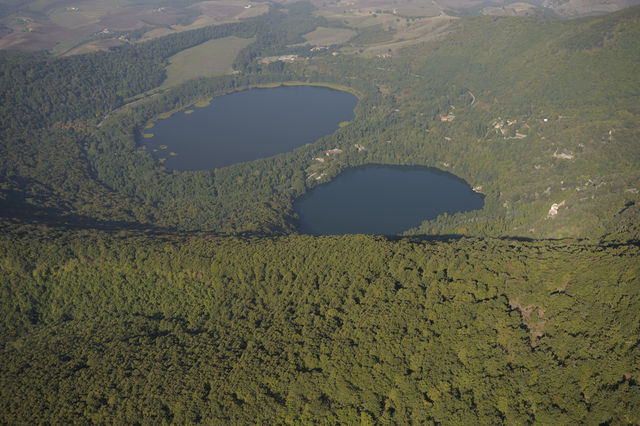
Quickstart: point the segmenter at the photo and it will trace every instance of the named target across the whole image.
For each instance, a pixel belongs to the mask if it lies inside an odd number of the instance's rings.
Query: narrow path
[[[471,95],[472,99],[472,104],[471,102],[470,106],[473,106],[476,100],[475,96],[473,94],[469,89],[468,92]]]

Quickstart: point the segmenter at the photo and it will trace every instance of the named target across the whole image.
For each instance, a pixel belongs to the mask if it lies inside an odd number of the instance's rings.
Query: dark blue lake
[[[300,218],[299,230],[303,233],[315,235],[365,234],[398,235],[411,228],[418,226],[426,219],[432,219],[445,212],[450,214],[483,208],[484,196],[475,192],[465,181],[451,174],[431,168],[371,165],[354,168],[346,171],[330,182],[316,187],[294,202],[294,208]]]
[[[314,141],[337,130],[341,122],[353,119],[358,98],[350,93],[322,87],[306,86],[282,86],[268,89],[252,89],[214,98],[209,106],[191,108],[189,115],[182,111],[166,119],[157,121],[154,127],[143,132],[154,136],[141,140],[148,150],[169,169],[186,170],[211,170],[237,163],[249,161],[291,151],[295,148]]]

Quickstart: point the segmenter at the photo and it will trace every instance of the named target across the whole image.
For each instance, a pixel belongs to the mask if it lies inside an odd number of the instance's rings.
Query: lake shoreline
[[[192,103],[181,110],[185,114],[166,113],[161,116],[166,118],[147,123],[138,136],[138,143],[151,153],[157,162],[170,169],[181,171],[194,170],[213,170],[241,163],[249,162],[290,152],[304,145],[311,144],[337,131],[356,117],[355,110],[360,99],[350,92],[318,84],[302,84],[287,82],[286,84],[262,85],[215,97],[207,105],[203,100],[196,106]],[[173,151],[170,159],[166,154]]]
[[[209,106],[213,100],[225,96],[254,89],[266,89],[282,87],[288,87],[305,86],[326,88],[342,92],[346,92],[356,96],[359,102],[363,97],[362,93],[348,86],[326,82],[306,82],[293,80],[293,81],[253,84],[247,85],[240,88],[236,88],[222,92],[216,95],[197,99],[187,105],[158,114],[144,124],[141,129],[153,128],[157,121],[169,118],[175,114],[193,108],[201,108]]]
[[[424,221],[433,219],[443,214],[453,214],[482,209],[484,205],[484,195],[478,193],[463,179],[446,171],[431,167],[376,164],[368,164],[347,169],[330,181],[315,187],[293,201],[294,210],[298,216],[296,227],[300,233],[317,236],[322,235],[367,234],[386,236],[396,236],[418,226]]]

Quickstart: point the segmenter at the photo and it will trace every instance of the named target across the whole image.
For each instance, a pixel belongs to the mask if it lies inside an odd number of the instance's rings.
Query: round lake
[[[425,219],[432,219],[443,213],[451,214],[483,208],[484,196],[473,191],[467,183],[454,175],[431,168],[371,165],[359,167],[346,171],[329,183],[318,186],[294,202],[294,208],[300,218],[299,230],[303,233],[315,235],[365,234],[398,235],[411,228],[419,226]]]
[[[179,170],[209,170],[291,151],[295,148],[314,141],[335,131],[341,122],[351,120],[354,116],[354,111],[358,98],[350,93],[317,86],[282,86],[268,89],[252,89],[214,98],[209,106],[200,108],[196,107],[177,113],[166,119],[157,121],[153,128],[144,130],[146,135],[142,142],[150,152],[168,168]]]

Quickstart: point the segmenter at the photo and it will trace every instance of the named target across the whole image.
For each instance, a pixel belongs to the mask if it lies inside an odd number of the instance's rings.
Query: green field
[[[304,35],[304,37],[310,44],[317,45],[325,45],[325,46],[342,43],[346,42],[357,34],[354,30],[346,29],[329,28],[323,27],[318,27],[317,29],[310,33]]]
[[[167,77],[161,87],[166,88],[178,85],[189,80],[200,77],[209,77],[227,74],[232,72],[232,64],[239,51],[255,40],[253,39],[246,39],[233,36],[210,41],[183,51],[169,58],[170,65],[166,69]]]

